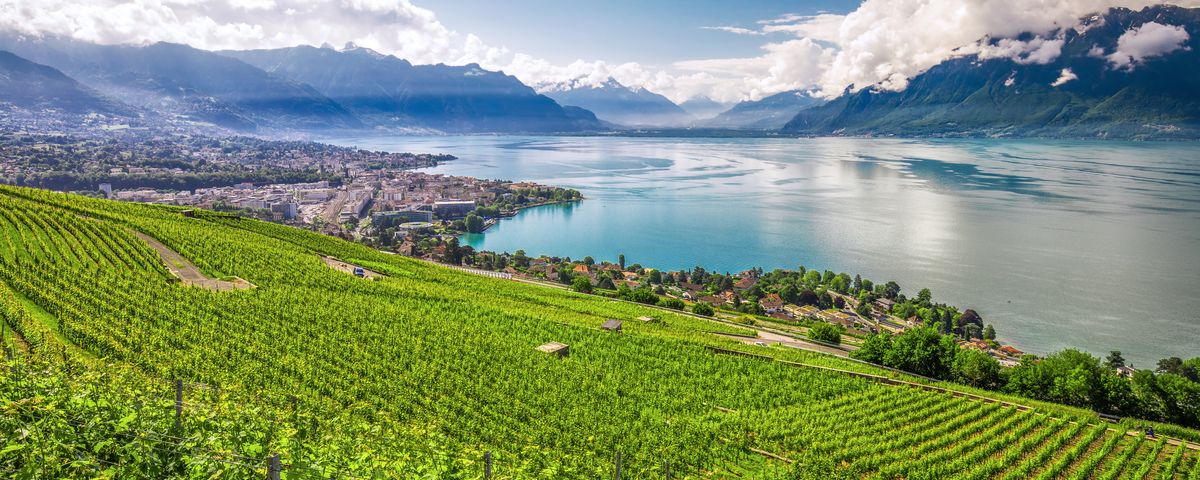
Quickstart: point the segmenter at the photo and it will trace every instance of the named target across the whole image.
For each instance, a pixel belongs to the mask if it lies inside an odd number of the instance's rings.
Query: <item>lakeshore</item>
[[[719,272],[739,272],[753,267],[794,269],[797,264],[814,265],[932,289],[946,303],[972,306],[996,326],[1000,340],[1040,355],[1076,345],[1101,356],[1114,349],[1122,350],[1137,368],[1151,367],[1160,357],[1194,355],[1193,339],[1200,338],[1200,298],[1189,293],[1200,286],[1200,192],[1197,144],[1111,141],[827,139],[675,139],[495,136],[395,137],[346,139],[347,144],[389,151],[437,151],[460,157],[425,171],[488,178],[517,178],[579,190],[588,201],[526,210],[490,228],[486,234],[462,236],[463,243],[479,250],[612,259],[622,252],[635,261],[672,271],[701,265]]]

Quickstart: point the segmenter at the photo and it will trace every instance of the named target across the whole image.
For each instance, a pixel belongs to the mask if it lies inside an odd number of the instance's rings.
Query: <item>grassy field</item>
[[[496,478],[612,478],[619,454],[622,478],[694,478],[1197,478],[1197,452],[1093,424],[1094,417],[1056,408],[1023,409],[811,367],[826,367],[896,378],[904,376],[840,358],[790,349],[745,345],[712,333],[749,333],[738,327],[568,291],[472,275],[289,227],[204,214],[189,219],[173,208],[112,202],[34,190],[0,186],[0,315],[32,347],[2,374],[0,475],[16,477],[178,477],[257,478],[265,475],[277,453],[283,478],[483,478],[483,454],[490,453]],[[134,233],[148,235],[189,261],[209,279],[237,276],[257,288],[219,292],[174,281],[159,255]],[[376,279],[360,279],[328,266],[325,255],[381,273]],[[176,427],[173,378],[183,381],[184,415]],[[541,353],[535,347],[553,341],[570,345],[565,359]],[[625,321],[621,334],[599,329],[608,318]]]

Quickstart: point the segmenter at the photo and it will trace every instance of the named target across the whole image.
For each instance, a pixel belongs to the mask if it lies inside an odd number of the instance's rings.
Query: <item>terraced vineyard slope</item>
[[[264,478],[277,467],[283,478],[483,478],[488,453],[494,478],[611,478],[619,467],[626,478],[714,478],[1198,478],[1197,452],[1178,442],[1127,435],[1087,416],[1072,419],[1053,409],[1029,409],[889,383],[827,368],[904,378],[868,365],[794,349],[755,347],[713,333],[749,333],[739,327],[598,297],[463,273],[292,228],[199,212],[192,218],[173,208],[112,202],[36,190],[0,187],[0,314],[6,324],[4,342],[18,353],[0,375],[0,476],[25,478],[90,477]],[[211,279],[240,279],[255,288],[214,289],[179,281],[142,235],[157,241]],[[363,279],[331,267],[327,257],[379,274]],[[569,344],[569,354],[560,358],[535,349],[548,341]],[[620,334],[599,328],[609,318],[625,321]],[[172,379],[181,380],[177,404]]]

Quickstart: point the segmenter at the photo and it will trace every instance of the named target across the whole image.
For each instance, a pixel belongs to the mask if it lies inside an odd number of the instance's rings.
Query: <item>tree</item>
[[[955,358],[953,368],[953,376],[955,381],[975,387],[984,388],[994,388],[1001,382],[1000,371],[1000,365],[997,360],[981,351],[972,349],[960,349]]]
[[[806,286],[810,288],[814,288],[821,283],[821,274],[814,270],[808,272],[803,276],[803,280]]]
[[[558,279],[560,283],[567,284],[572,284],[573,280],[573,276],[571,270],[565,267],[562,267],[557,270],[558,275]]]
[[[647,277],[649,282],[655,284],[659,284],[663,283],[663,279],[662,274],[658,269],[651,271]]]
[[[659,297],[652,292],[649,288],[643,287],[639,287],[639,288],[632,290],[626,299],[629,300],[640,303],[653,305],[658,303]]]
[[[484,223],[482,218],[472,213],[466,216],[464,223],[467,232],[472,233],[479,233],[483,231]]]
[[[812,326],[809,330],[808,335],[811,340],[833,344],[840,344],[841,335],[846,331],[841,325],[837,325],[821,322]]]
[[[802,306],[807,305],[816,305],[819,301],[818,297],[814,291],[809,289],[804,289],[797,297],[797,304]]]
[[[855,308],[855,312],[860,316],[864,318],[871,318],[871,314],[873,313],[870,302],[860,301]]]
[[[692,306],[692,312],[698,315],[707,316],[712,316],[715,312],[712,306],[706,303],[697,303]]]
[[[1105,360],[1105,365],[1110,368],[1115,370],[1125,366],[1125,361],[1122,354],[1120,350],[1112,350]]]
[[[982,329],[983,325],[984,325],[982,319],[977,312],[972,309],[966,309],[958,319],[958,324],[960,327],[969,324],[979,325]]]
[[[1026,356],[1021,363],[1009,371],[1008,391],[1033,398],[1082,407],[1088,407],[1101,412],[1128,412],[1136,407],[1129,404],[1131,397],[1130,384],[1117,376],[1116,372],[1103,366],[1099,358],[1077,349],[1067,349],[1050,355],[1039,361],[1033,356]]]
[[[917,305],[921,307],[930,307],[932,299],[931,292],[928,288],[922,288],[918,293],[916,301]]]
[[[518,268],[527,268],[529,265],[529,261],[530,259],[526,256],[526,252],[523,250],[517,250],[512,259],[514,265]]]
[[[618,263],[619,267],[623,270],[625,269],[625,265],[626,261],[625,256],[623,253],[618,255]]]
[[[683,310],[685,306],[684,302],[681,300],[676,298],[664,297],[659,300],[658,303],[659,306],[673,309],[678,310]]]
[[[882,332],[868,336],[862,343],[859,349],[851,352],[849,357],[868,362],[883,365],[886,353],[891,350],[893,337],[889,334]]]
[[[845,293],[848,287],[843,277],[839,275],[832,278],[832,279],[829,283],[829,287],[830,289],[840,293]]]
[[[595,264],[593,257],[589,256],[585,256],[582,262],[585,265],[589,266],[589,267]]]
[[[962,328],[963,332],[963,339],[969,340],[982,337],[982,329],[978,325],[972,324],[967,324]]]
[[[1159,361],[1157,367],[1157,373],[1169,373],[1178,375],[1194,382],[1200,381],[1200,357],[1191,359],[1185,362],[1178,357],[1170,357]]]
[[[953,362],[956,358],[959,347],[952,337],[939,334],[936,330],[930,327],[922,327],[908,330],[896,337],[892,343],[892,347],[884,356],[884,365],[917,374],[942,379],[951,377]]]
[[[616,289],[615,285],[610,277],[606,274],[601,274],[596,286],[598,288],[611,290]]]
[[[835,308],[839,309],[839,310],[844,308],[845,307],[845,303],[844,299],[840,296],[835,296],[837,297],[833,297],[833,299],[832,303]]]
[[[577,276],[572,280],[571,285],[572,290],[577,292],[590,294],[593,290],[593,286],[588,278],[584,276]]]
[[[983,338],[990,341],[994,341],[996,337],[996,332],[992,324],[988,324],[985,328],[983,332]]]
[[[894,281],[888,281],[884,287],[883,293],[886,298],[895,300],[899,294],[901,290],[900,286]]]

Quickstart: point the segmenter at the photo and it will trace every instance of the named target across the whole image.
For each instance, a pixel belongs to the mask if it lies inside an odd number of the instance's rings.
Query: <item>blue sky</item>
[[[775,18],[785,14],[810,15],[825,12],[845,14],[853,10],[860,2],[852,0],[782,1],[760,0],[726,1],[712,0],[614,0],[581,2],[575,1],[535,0],[482,1],[476,0],[438,0],[417,4],[435,12],[442,23],[452,30],[476,34],[490,44],[534,55],[556,63],[568,63],[577,59],[603,59],[609,62],[633,62],[663,66],[682,60],[747,56],[757,55],[764,41],[762,36],[737,35],[702,28],[708,26],[736,26],[754,28],[758,21]]]

